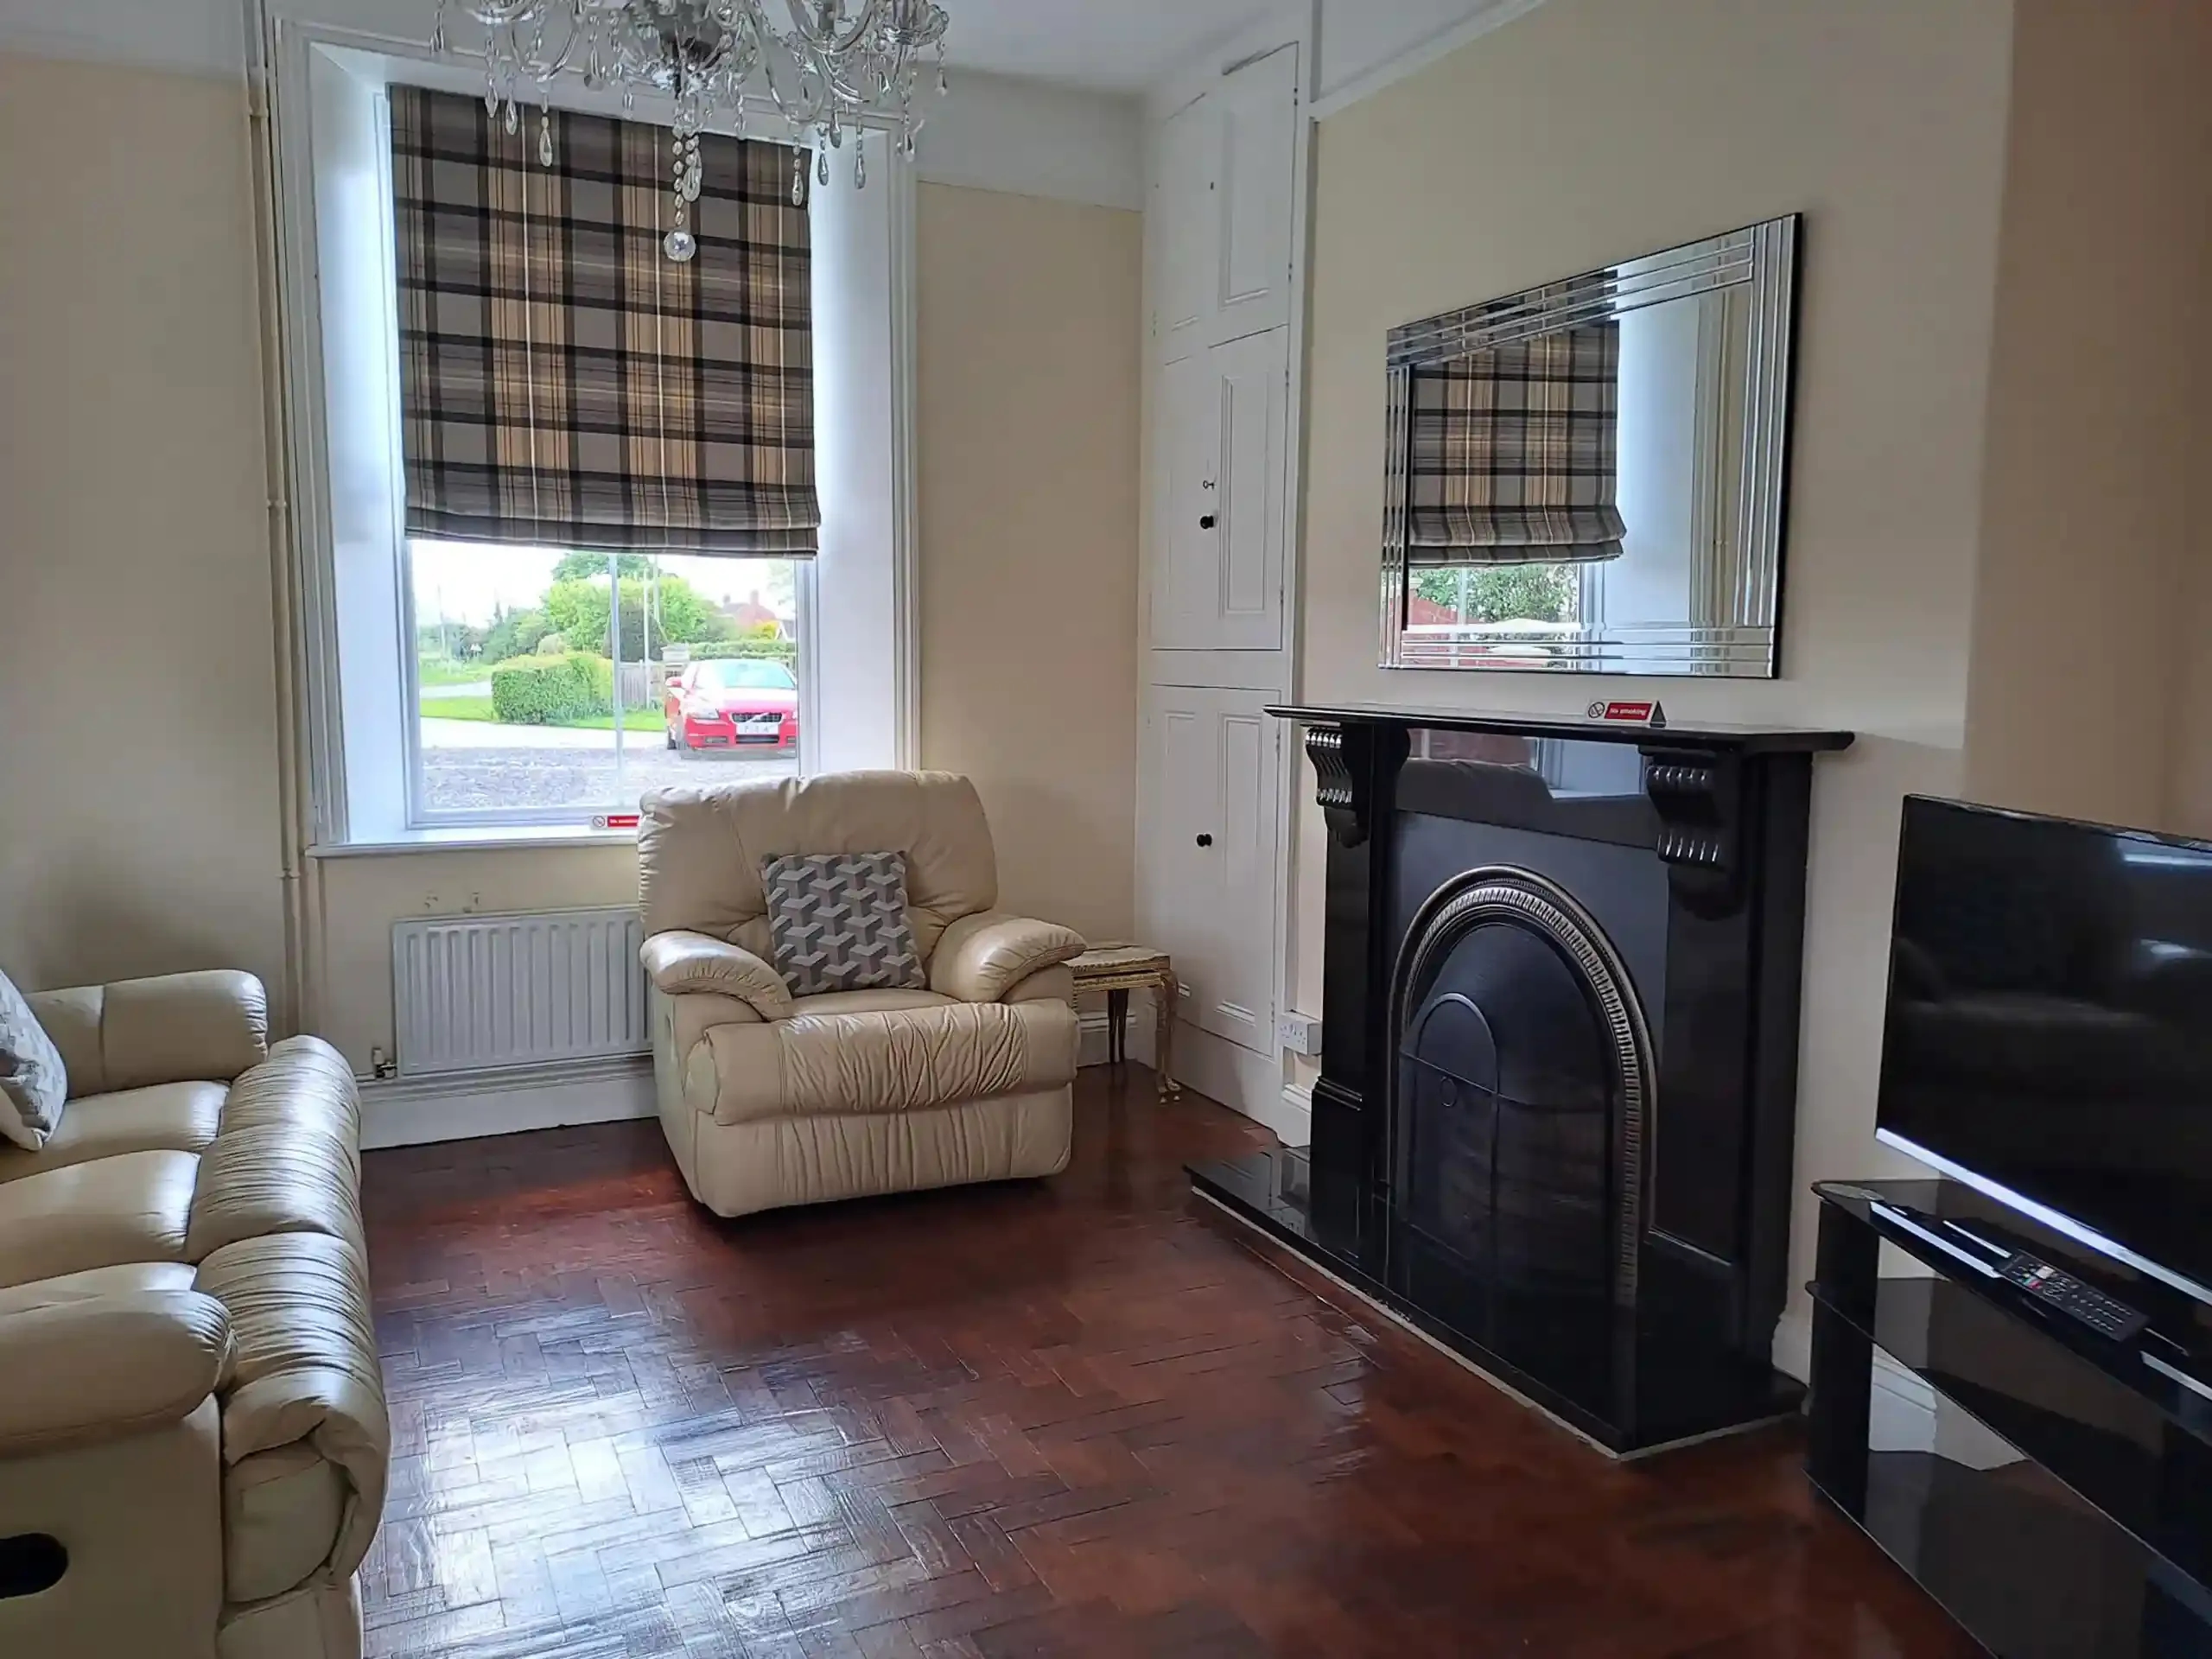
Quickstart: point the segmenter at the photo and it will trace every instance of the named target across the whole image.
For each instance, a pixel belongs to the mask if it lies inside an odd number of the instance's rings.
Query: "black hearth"
[[[1638,1452],[1794,1410],[1798,1391],[1767,1357],[1785,1291],[1807,824],[1812,754],[1848,746],[1849,734],[1705,728],[1654,730],[1360,708],[1273,709],[1305,725],[1330,829],[1323,1075],[1315,1086],[1313,1147],[1193,1168],[1198,1189],[1375,1298],[1611,1450]]]

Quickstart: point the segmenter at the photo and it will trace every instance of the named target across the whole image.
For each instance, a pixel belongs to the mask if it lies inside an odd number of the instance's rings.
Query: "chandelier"
[[[553,165],[551,87],[563,74],[576,73],[590,89],[620,86],[628,110],[641,90],[670,99],[674,107],[671,176],[675,219],[663,246],[671,261],[689,261],[697,251],[690,218],[702,183],[699,136],[711,125],[746,136],[747,89],[764,86],[795,142],[793,203],[803,203],[809,149],[817,156],[821,184],[830,182],[830,154],[855,133],[854,181],[864,188],[868,175],[860,126],[887,125],[900,154],[911,157],[924,119],[914,111],[914,94],[925,54],[932,55],[938,93],[947,91],[943,55],[949,14],[931,0],[785,0],[791,27],[779,29],[766,12],[777,0],[439,0],[431,50],[442,55],[480,60],[486,68],[486,109],[512,135],[519,132],[526,104],[536,105],[540,162]],[[482,37],[455,44],[448,25],[455,13],[473,20]]]

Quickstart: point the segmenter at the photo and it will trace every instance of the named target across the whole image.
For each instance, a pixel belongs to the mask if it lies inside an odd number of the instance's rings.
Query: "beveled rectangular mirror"
[[[1778,671],[1796,257],[1801,222],[1795,214],[1398,327],[1388,338],[1389,417],[1382,578],[1382,666],[1405,668],[1773,677]]]

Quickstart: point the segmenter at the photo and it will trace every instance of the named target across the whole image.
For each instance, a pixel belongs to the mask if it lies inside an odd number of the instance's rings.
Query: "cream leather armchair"
[[[1085,945],[1071,930],[998,912],[995,852],[981,803],[969,779],[945,773],[863,772],[726,788],[662,790],[645,798],[639,847],[658,1109],[671,1149],[695,1198],[721,1216],[904,1190],[1058,1173],[1069,1161],[1077,1033],[1070,962]],[[783,855],[886,852],[906,855],[910,919],[926,968],[927,989],[854,991],[794,998],[774,967],[761,864]]]
[[[51,1659],[359,1659],[364,1641],[354,1575],[378,1529],[391,1445],[359,1211],[359,1098],[349,1067],[330,1046],[309,1037],[269,1045],[263,987],[249,975],[219,971],[33,995],[28,1000],[68,1070],[70,1098],[56,1131],[39,1152],[0,1146],[0,1655]]]

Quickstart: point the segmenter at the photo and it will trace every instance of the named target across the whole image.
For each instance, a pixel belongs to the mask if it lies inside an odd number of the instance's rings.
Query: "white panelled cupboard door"
[[[1157,361],[1171,362],[1203,349],[1213,340],[1219,283],[1221,219],[1214,206],[1219,193],[1214,179],[1215,118],[1208,99],[1200,99],[1166,121],[1160,130],[1151,193],[1154,222],[1147,233],[1158,236],[1156,338]]]
[[[1152,550],[1153,645],[1160,649],[1274,651],[1283,645],[1288,330],[1284,329],[1217,347],[1163,367],[1158,380]]]
[[[1285,643],[1283,607],[1286,537],[1284,498],[1287,448],[1288,329],[1281,328],[1215,348],[1208,354],[1217,431],[1214,445],[1220,462],[1199,518],[1211,581],[1203,626],[1216,649],[1277,650]]]
[[[1274,896],[1277,843],[1274,807],[1279,752],[1278,724],[1262,712],[1268,694],[1201,688],[1154,687],[1147,694],[1146,774],[1151,785],[1143,817],[1143,894],[1147,941],[1171,952],[1184,988],[1181,1017],[1213,1034],[1262,1053],[1274,1054]]]
[[[1197,107],[1207,111],[1212,146],[1213,288],[1209,309],[1210,341],[1216,344],[1289,324],[1296,146],[1299,140],[1299,49],[1293,44],[1229,74]]]
[[[1222,422],[1211,353],[1203,350],[1162,367],[1156,384],[1154,481],[1151,544],[1152,645],[1160,649],[1203,649],[1214,645],[1219,584],[1217,537],[1208,522],[1219,486]]]
[[[1198,849],[1211,855],[1207,884],[1219,894],[1219,940],[1211,978],[1193,1015],[1198,1025],[1262,1054],[1274,1054],[1274,948],[1273,923],[1277,847],[1275,792],[1280,724],[1264,713],[1267,694],[1219,690],[1212,694],[1221,810],[1211,847]]]

